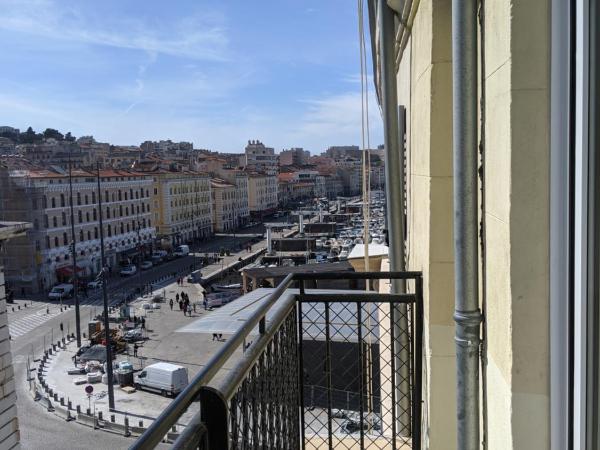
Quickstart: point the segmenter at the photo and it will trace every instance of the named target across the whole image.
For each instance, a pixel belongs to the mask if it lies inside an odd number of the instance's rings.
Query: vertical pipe
[[[404,145],[404,108],[398,106],[395,60],[395,35],[394,14],[387,4],[387,0],[378,0],[379,41],[380,45],[382,107],[384,124],[387,230],[389,250],[390,271],[396,272],[405,270],[404,238],[404,172],[402,164],[401,151]],[[398,372],[392,385],[397,391],[398,405],[394,405],[398,410],[398,432],[405,436],[410,435],[410,391],[409,374],[407,361],[409,357],[408,346],[408,331],[407,308],[405,304],[390,306],[397,309],[397,322],[392,330],[392,338],[398,341],[397,351],[395,355]],[[392,280],[392,293],[406,293],[406,280]]]
[[[272,254],[272,230],[270,226],[267,226],[266,232],[267,234],[267,254],[270,255]]]
[[[457,369],[457,448],[461,450],[478,449],[480,444],[479,407],[479,358],[481,315],[478,296],[478,180],[477,110],[478,104],[477,79],[477,0],[454,0],[452,7],[453,94],[454,218],[455,285],[455,306]]]

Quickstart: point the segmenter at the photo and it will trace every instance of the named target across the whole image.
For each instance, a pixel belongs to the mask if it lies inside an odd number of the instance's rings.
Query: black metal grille
[[[328,301],[326,294],[321,301],[306,301],[300,296],[300,325],[301,360],[304,421],[303,434],[306,449],[336,448],[363,449],[418,448],[412,445],[412,430],[414,381],[413,360],[414,309],[412,304],[395,301],[391,296],[389,301],[373,302],[366,293],[364,299],[352,302]]]
[[[136,450],[150,448],[159,441],[187,408],[199,399],[200,410],[174,445],[181,449],[200,448],[208,450],[244,449],[376,449],[421,450],[421,392],[423,311],[421,274],[416,272],[394,273],[352,273],[290,274],[275,290],[185,390],[165,411],[132,448]],[[375,292],[327,290],[304,291],[304,280],[339,278],[358,280],[413,280],[412,294],[379,294]],[[243,355],[218,386],[209,385],[209,381],[240,346],[244,347]],[[259,327],[253,344],[246,348],[245,341]],[[299,283],[299,291],[288,291],[294,281]],[[267,312],[273,313],[267,323]]]
[[[299,448],[299,405],[297,341],[296,310],[294,307],[262,352],[229,402],[230,428],[230,441],[232,449],[287,449],[294,450]]]

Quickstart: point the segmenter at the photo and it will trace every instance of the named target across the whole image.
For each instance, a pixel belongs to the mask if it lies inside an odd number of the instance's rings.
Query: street
[[[108,433],[99,431],[77,424],[68,423],[34,403],[30,394],[27,377],[27,359],[39,358],[45,347],[63,337],[59,327],[63,324],[64,333],[75,332],[75,307],[65,307],[73,303],[72,299],[64,302],[63,312],[57,301],[19,299],[7,306],[17,397],[17,403],[22,449],[63,449],[67,448],[88,449],[117,449],[126,448],[132,443],[131,439]],[[112,277],[107,284],[109,303],[117,303],[129,293],[134,291],[140,286],[160,280],[165,280],[155,284],[155,291],[160,291],[160,286],[170,283],[174,278],[168,278],[172,273],[187,274],[191,265],[195,260],[195,256],[190,255],[160,265],[126,278]],[[81,309],[81,325],[82,333],[86,333],[88,319],[102,312],[102,290],[89,291],[89,297],[80,299]],[[222,248],[233,248],[241,246],[248,242],[249,237],[218,236],[196,249],[198,263],[203,253],[217,252]],[[245,231],[245,234],[257,231]]]

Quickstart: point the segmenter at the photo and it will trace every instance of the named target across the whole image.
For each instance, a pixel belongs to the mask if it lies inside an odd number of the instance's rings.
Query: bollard
[[[15,311],[13,306],[12,308],[12,312],[14,312]]]
[[[125,437],[129,437],[131,434],[129,430],[129,421],[128,417],[125,417],[124,420],[124,435]]]
[[[64,406],[64,397],[60,397],[60,405],[63,406]]]
[[[86,408],[86,415],[91,416],[91,412],[90,408]]]
[[[143,428],[143,420],[140,420],[139,423],[139,427],[142,428]]]
[[[58,401],[58,393],[55,392],[53,395],[54,400],[57,401]]]
[[[68,400],[67,406],[68,410],[71,410],[72,408],[72,401]]]
[[[78,405],[76,405],[76,410],[77,414],[81,414],[81,407],[78,403]]]
[[[115,415],[113,414],[111,414],[110,419],[111,423],[115,423]]]
[[[18,306],[18,310],[22,309],[21,308],[19,304]]]
[[[177,431],[176,425],[173,425],[172,428],[172,432],[174,433],[178,432]]]
[[[98,414],[98,420],[101,421],[103,420],[103,415],[102,411],[99,411]]]

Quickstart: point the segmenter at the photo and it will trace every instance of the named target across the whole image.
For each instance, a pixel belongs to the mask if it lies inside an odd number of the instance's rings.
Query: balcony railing
[[[319,449],[323,448],[366,449],[421,449],[422,338],[423,316],[421,274],[416,272],[345,273],[289,274],[173,402],[163,412],[145,433],[132,445],[131,449],[150,449],[160,443],[189,406],[199,409],[172,446],[178,449]],[[305,289],[306,285],[315,281],[347,279],[357,289],[347,290]],[[411,287],[409,294],[381,294],[373,284],[406,280]],[[232,357],[236,359],[232,369],[218,380],[214,380],[216,374]],[[246,346],[246,339],[254,340],[238,358],[236,351]]]

